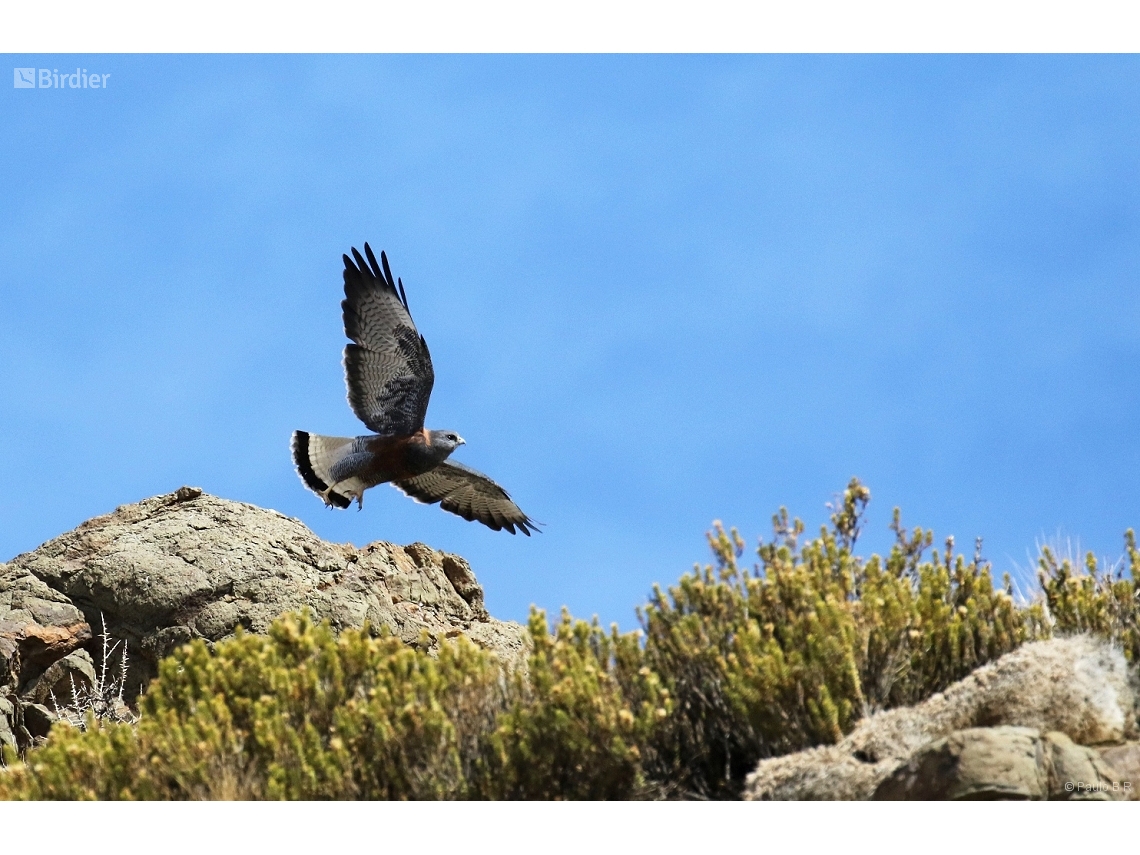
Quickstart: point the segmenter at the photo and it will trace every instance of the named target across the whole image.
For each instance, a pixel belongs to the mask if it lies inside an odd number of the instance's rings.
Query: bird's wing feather
[[[429,472],[409,479],[393,482],[394,486],[417,501],[428,504],[440,502],[441,508],[471,521],[476,520],[497,531],[505,528],[513,534],[517,529],[529,536],[532,530],[538,531],[537,526],[510,498],[505,490],[484,474],[465,466],[452,462],[444,462]]]
[[[401,281],[394,281],[384,252],[379,265],[366,242],[366,261],[354,247],[352,259],[345,254],[343,317],[346,336],[354,342],[345,347],[344,362],[349,404],[359,419],[372,430],[381,435],[410,435],[422,429],[434,380],[434,371],[426,342],[412,321]]]

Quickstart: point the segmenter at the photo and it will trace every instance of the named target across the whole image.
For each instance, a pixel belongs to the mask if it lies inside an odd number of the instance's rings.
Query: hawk
[[[367,242],[364,257],[353,246],[351,258],[344,254],[344,300],[342,306],[345,334],[352,342],[345,347],[343,360],[350,408],[374,434],[355,437],[333,437],[294,431],[291,444],[293,459],[302,481],[330,507],[348,508],[354,499],[362,509],[364,491],[387,482],[420,503],[440,503],[441,508],[471,521],[476,520],[493,529],[528,535],[538,526],[514,503],[506,491],[485,474],[447,459],[465,441],[453,430],[428,430],[424,424],[435,375],[427,343],[412,321],[402,281],[394,280],[384,251],[379,264]]]

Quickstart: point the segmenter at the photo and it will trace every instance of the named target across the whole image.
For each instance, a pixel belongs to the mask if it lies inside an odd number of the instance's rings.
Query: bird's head
[[[465,440],[454,431],[444,430],[430,430],[431,447],[447,451],[448,456],[461,445],[465,444]]]

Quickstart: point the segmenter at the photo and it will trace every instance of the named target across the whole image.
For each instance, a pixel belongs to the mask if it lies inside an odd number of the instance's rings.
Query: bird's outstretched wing
[[[367,261],[352,247],[353,259],[345,254],[343,317],[346,336],[352,340],[343,353],[349,404],[358,418],[377,434],[388,436],[410,435],[422,429],[434,380],[434,373],[428,347],[412,321],[401,281],[394,280],[384,252],[379,265],[367,242],[364,247]]]
[[[429,472],[409,479],[393,482],[394,486],[417,501],[428,504],[440,502],[442,509],[458,515],[469,521],[476,520],[497,531],[505,528],[514,535],[517,529],[527,536],[538,527],[510,498],[504,489],[482,473],[453,462],[444,462]]]

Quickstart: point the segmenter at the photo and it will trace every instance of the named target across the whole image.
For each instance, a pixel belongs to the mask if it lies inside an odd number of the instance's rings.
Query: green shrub
[[[239,633],[210,650],[201,640],[187,645],[161,663],[159,675],[140,701],[141,720],[137,727],[89,721],[87,733],[57,723],[48,742],[0,778],[1,798],[118,799],[255,798],[442,798],[463,796],[480,754],[470,746],[494,726],[501,699],[501,677],[495,658],[464,639],[440,644],[438,659],[393,638],[370,638],[366,631],[346,631],[337,639],[326,624],[315,625],[305,613],[275,620],[267,637]]]
[[[23,764],[9,754],[10,769],[0,773],[0,799],[246,799],[633,798],[650,791],[641,770],[639,746],[655,722],[668,715],[670,704],[654,673],[628,670],[640,655],[636,635],[611,634],[565,615],[551,636],[542,613],[535,610],[530,620],[533,648],[527,668],[506,679],[496,658],[463,638],[441,641],[436,657],[393,638],[370,638],[366,629],[334,636],[326,623],[315,625],[307,614],[286,614],[273,623],[267,636],[239,633],[211,649],[201,640],[185,646],[160,664],[159,675],[140,701],[141,720],[136,727],[88,718],[86,732],[58,723],[45,746],[31,751]],[[624,668],[628,695],[615,675]]]
[[[647,784],[642,773],[640,745],[644,744],[657,721],[667,716],[672,705],[656,674],[641,666],[637,636],[603,632],[598,625],[574,620],[564,611],[553,635],[548,632],[544,613],[533,609],[528,624],[534,647],[526,674],[516,676],[514,701],[501,717],[493,738],[498,766],[488,796],[518,799],[601,799],[630,798],[647,793]]]
[[[972,669],[1047,631],[1040,605],[1018,609],[1008,591],[994,591],[988,564],[977,553],[970,562],[954,554],[951,538],[943,555],[922,560],[933,536],[918,529],[908,537],[895,513],[896,542],[888,558],[859,559],[853,551],[870,493],[854,478],[819,537],[799,546],[804,527],[783,509],[773,518],[774,540],[758,547],[759,564],[751,572],[737,564],[745,545],[734,528],[728,533],[718,521],[708,538],[717,565],[694,569],[666,594],[657,588],[642,615],[645,661],[672,693],[675,713],[653,732],[651,776],[673,782],[681,791],[708,797],[734,797],[758,759],[840,739],[858,719],[875,709],[917,701],[961,678]]]
[[[1125,531],[1125,555],[1130,578],[1124,578],[1124,559],[1119,566],[1102,572],[1092,551],[1086,554],[1084,571],[1077,569],[1069,556],[1059,559],[1048,546],[1040,548],[1038,577],[1055,631],[1061,633],[1091,632],[1108,638],[1120,646],[1130,663],[1140,662],[1140,556],[1133,529]]]

